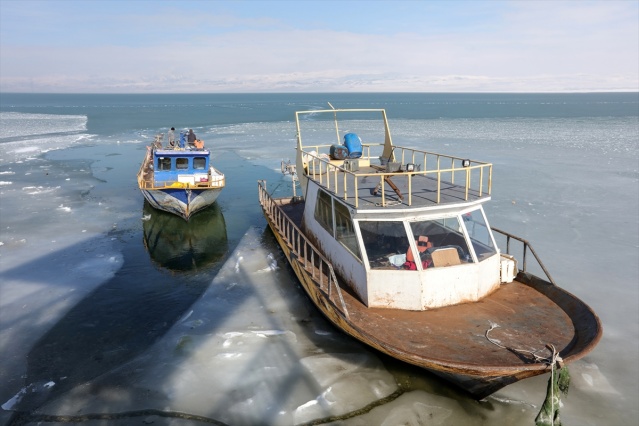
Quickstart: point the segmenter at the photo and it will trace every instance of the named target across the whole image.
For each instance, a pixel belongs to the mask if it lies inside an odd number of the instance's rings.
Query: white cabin
[[[479,300],[496,290],[502,282],[512,282],[516,269],[513,259],[500,254],[481,204],[490,200],[492,165],[485,163],[393,145],[384,110],[323,110],[297,112],[298,138],[297,171],[304,194],[305,207],[302,225],[306,234],[320,251],[329,259],[334,269],[368,307],[392,308],[408,310],[423,310]],[[359,116],[365,113],[381,114],[383,136],[373,136],[370,122],[362,121],[366,136],[360,145],[339,144],[343,135],[354,135],[352,131],[340,131],[340,125],[349,128],[360,121],[338,121],[336,117],[351,114]],[[335,120],[324,120],[337,143],[303,145],[300,116],[312,113],[314,118],[326,114]],[[340,146],[348,147],[346,154]]]

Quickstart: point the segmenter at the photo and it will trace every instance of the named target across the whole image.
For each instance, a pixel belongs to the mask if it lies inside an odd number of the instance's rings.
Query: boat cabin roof
[[[459,210],[489,200],[492,186],[492,164],[474,160],[413,148],[393,145],[385,110],[381,109],[332,109],[328,110],[302,111],[296,113],[298,149],[296,171],[304,192],[309,179],[316,182],[357,212],[408,214],[421,210]],[[313,127],[308,140],[303,138],[302,129],[310,121]],[[316,129],[324,125],[324,139],[318,139]],[[363,138],[351,130],[357,126],[361,127]],[[371,124],[371,116],[382,124]],[[312,115],[312,121],[303,117],[307,114]],[[418,144],[427,145],[427,141]],[[368,121],[362,119],[369,116]]]
[[[174,149],[154,149],[154,156],[159,157],[196,157],[209,156],[211,151],[205,149],[201,150],[196,150]]]
[[[473,188],[467,188],[464,181],[460,184],[419,173],[391,173],[381,172],[378,168],[369,166],[360,168],[358,172],[350,172],[342,167],[332,172],[332,180],[343,181],[349,180],[351,184],[341,188],[335,185],[331,185],[331,180],[325,177],[313,176],[309,177],[331,192],[343,202],[360,213],[368,211],[374,212],[391,211],[395,214],[402,212],[410,213],[416,210],[443,210],[458,209],[490,200],[490,194]]]

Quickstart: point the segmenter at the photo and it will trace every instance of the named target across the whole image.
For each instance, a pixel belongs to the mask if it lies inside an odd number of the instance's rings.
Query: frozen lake
[[[521,381],[480,402],[424,371],[387,358],[340,333],[315,310],[288,267],[263,219],[257,200],[257,179],[265,179],[276,193],[288,193],[292,181],[280,173],[280,162],[294,158],[295,128],[290,120],[194,126],[195,132],[213,149],[215,165],[227,175],[227,185],[212,211],[192,230],[145,206],[134,178],[148,144],[160,127],[93,132],[83,114],[2,113],[0,145],[0,352],[0,424],[53,424],[82,421],[86,424],[177,424],[280,425],[303,424],[387,425],[408,424],[472,425],[532,424],[545,395],[547,375]],[[558,284],[587,302],[601,318],[605,336],[591,355],[569,366],[573,382],[560,414],[566,425],[634,425],[639,417],[639,379],[635,364],[639,357],[639,159],[638,155],[639,125],[636,117],[562,118],[443,118],[430,121],[389,116],[394,142],[494,163],[493,200],[485,207],[491,225],[529,239]]]

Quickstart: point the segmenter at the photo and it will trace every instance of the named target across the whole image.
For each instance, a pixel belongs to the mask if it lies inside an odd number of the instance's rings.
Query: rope
[[[532,355],[536,362],[543,362],[551,367],[551,377],[548,386],[546,397],[540,411],[535,420],[537,426],[555,426],[555,417],[557,420],[556,426],[561,426],[559,415],[560,401],[559,394],[555,395],[555,385],[561,393],[567,394],[570,378],[567,368],[563,368],[563,359],[559,356],[559,352],[552,343],[545,346],[552,353],[550,358],[543,357],[537,354],[540,350],[533,351],[515,348],[510,348],[489,337],[489,332],[496,328],[501,327],[497,324],[491,322],[491,327],[486,331],[485,336],[487,340],[498,347],[520,353],[524,353]],[[559,365],[559,372],[556,376],[557,365]],[[554,400],[557,395],[557,401]]]
[[[501,327],[497,324],[491,322],[491,328],[486,331],[485,336],[489,342],[495,345],[504,349],[511,350],[520,353],[526,353],[532,355],[535,359],[536,362],[544,362],[550,365],[553,359],[551,359],[537,355],[536,353],[544,349],[540,349],[533,351],[522,349],[514,348],[510,348],[501,344],[495,340],[491,339],[488,335],[489,332],[496,328]]]
[[[554,383],[555,363],[556,361],[556,356],[554,346],[553,347],[553,362],[551,368],[551,383]],[[554,403],[554,386],[550,386],[551,394],[551,409],[553,413],[555,412]],[[554,426],[554,417],[555,416],[551,417],[551,426]]]

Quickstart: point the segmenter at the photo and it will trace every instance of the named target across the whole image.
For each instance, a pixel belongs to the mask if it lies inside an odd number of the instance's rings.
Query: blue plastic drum
[[[362,145],[361,138],[357,134],[353,133],[348,133],[344,135],[344,145],[348,151],[348,158],[360,158],[362,155]]]

